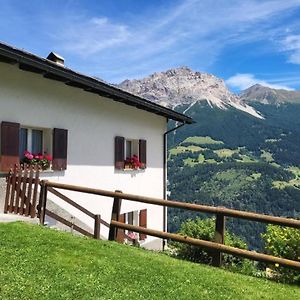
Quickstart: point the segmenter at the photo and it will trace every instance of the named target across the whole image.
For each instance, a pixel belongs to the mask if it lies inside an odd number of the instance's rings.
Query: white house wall
[[[110,190],[120,190],[124,192],[159,198],[163,198],[163,134],[166,129],[166,119],[160,116],[84,91],[78,88],[71,87],[59,82],[43,78],[42,75],[20,70],[14,65],[0,63],[0,121],[16,122],[23,125],[46,128],[60,128],[68,130],[68,166],[66,171],[45,173],[42,177],[54,181]],[[147,140],[147,169],[140,171],[119,171],[114,168],[114,136],[123,136],[127,138]],[[96,214],[100,214],[104,220],[109,221],[111,215],[112,199],[63,191],[70,197]],[[122,206],[122,213],[144,208],[148,209],[148,228],[163,230],[163,211],[162,207],[123,201]],[[82,221],[92,228],[93,220],[58,200],[60,205],[66,208]],[[101,226],[101,234],[107,236],[108,230]],[[153,242],[154,239],[149,237],[146,242]]]

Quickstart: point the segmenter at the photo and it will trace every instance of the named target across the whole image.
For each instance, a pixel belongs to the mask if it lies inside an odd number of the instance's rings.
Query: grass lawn
[[[300,299],[300,287],[286,285],[233,273],[220,269],[173,259],[165,255],[106,241],[100,241],[84,238],[34,225],[19,223],[0,224],[0,299],[56,299],[183,299]]]

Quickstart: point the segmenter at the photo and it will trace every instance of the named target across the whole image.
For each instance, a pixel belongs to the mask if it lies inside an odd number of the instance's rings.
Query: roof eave
[[[58,65],[51,61],[2,43],[0,43],[0,61],[10,63],[18,63],[20,69],[36,73],[41,74],[46,78],[61,81],[68,85],[81,88],[88,92],[92,92],[111,99],[118,102],[122,102],[128,105],[137,107],[137,108],[151,112],[176,121],[188,124],[194,123],[193,119],[185,115],[164,107],[115,87],[97,79],[74,71],[65,67]]]

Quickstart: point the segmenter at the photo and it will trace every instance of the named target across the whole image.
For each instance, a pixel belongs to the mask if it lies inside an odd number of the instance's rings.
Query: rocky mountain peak
[[[276,105],[286,102],[296,102],[300,103],[300,91],[292,91],[281,89],[275,89],[258,84],[256,84],[241,92],[240,97],[242,101],[249,103],[256,101],[265,104],[278,104]]]
[[[142,79],[126,80],[119,84],[118,87],[132,93],[159,104],[173,108],[179,105],[188,104],[190,107],[199,101],[206,101],[212,107],[217,107],[222,109],[226,109],[229,107],[233,107],[247,112],[257,117],[261,117],[252,107],[242,102],[239,97],[228,90],[223,80],[211,74],[200,72],[196,72],[185,66],[172,69],[166,71],[153,73],[153,74]]]

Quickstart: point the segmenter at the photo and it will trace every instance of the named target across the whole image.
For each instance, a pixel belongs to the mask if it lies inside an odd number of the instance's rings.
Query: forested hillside
[[[229,91],[224,81],[211,74],[196,72],[186,67],[155,73],[142,79],[124,81],[119,87],[157,103],[168,106],[192,117],[197,123],[182,127],[168,135],[168,187],[170,198],[185,201],[209,204],[281,216],[300,217],[300,91],[276,90],[256,84],[238,95]],[[264,225],[250,222],[229,219],[227,223],[229,228],[248,242],[251,248],[261,248],[260,234],[264,229]],[[169,230],[177,231],[180,225],[186,218],[196,216],[191,213],[169,209]],[[180,124],[169,122],[170,129]]]
[[[232,108],[225,110],[211,107],[204,102],[198,102],[185,112],[198,123],[189,126],[185,126],[169,136],[168,174],[170,198],[205,204],[222,206],[282,216],[300,217],[300,104],[267,105],[256,103],[251,104],[264,115],[264,119],[259,119],[241,111]],[[260,234],[264,229],[264,225],[246,221],[228,220],[228,225],[230,229],[244,239],[254,248],[261,248]],[[177,231],[182,221],[196,215],[192,213],[169,209],[169,230]],[[176,108],[180,111],[187,110],[187,105]],[[171,126],[175,126],[174,122]]]

